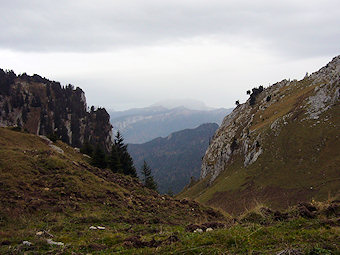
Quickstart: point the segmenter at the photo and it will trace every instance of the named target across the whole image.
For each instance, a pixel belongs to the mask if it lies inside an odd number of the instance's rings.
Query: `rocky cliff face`
[[[4,71],[0,68],[0,126],[18,126],[32,133],[42,135],[48,135],[55,134],[60,137],[62,141],[67,143],[75,147],[80,147],[86,140],[92,144],[99,144],[108,151],[112,143],[112,127],[109,121],[109,116],[104,108],[93,109],[95,108],[87,109],[85,94],[79,87],[75,88],[71,85],[62,87],[59,82],[51,81],[37,75],[29,76],[25,74],[17,76],[13,71]]]
[[[222,124],[216,133],[204,157],[201,172],[201,178],[209,177],[209,182],[212,183],[222,171],[226,169],[233,159],[233,156],[238,155],[242,156],[244,168],[251,165],[260,157],[263,151],[262,141],[268,138],[268,129],[273,131],[274,136],[278,136],[283,127],[292,122],[298,122],[302,123],[308,120],[313,120],[313,126],[329,121],[327,117],[320,119],[320,115],[334,106],[339,104],[340,82],[340,56],[336,56],[329,64],[318,71],[308,76],[308,73],[302,81],[294,81],[284,80],[264,89],[262,87],[253,89],[252,93],[246,103],[240,105],[230,114],[225,118]]]

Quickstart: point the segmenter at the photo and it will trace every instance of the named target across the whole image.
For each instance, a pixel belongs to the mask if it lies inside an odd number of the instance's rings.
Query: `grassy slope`
[[[0,139],[0,254],[110,254],[115,253],[124,254],[260,254],[277,252],[286,249],[291,252],[298,250],[307,254],[336,254],[339,250],[337,240],[339,233],[336,218],[338,214],[338,204],[330,211],[328,205],[322,206],[331,213],[326,213],[320,209],[313,219],[306,219],[293,210],[289,212],[289,218],[281,220],[274,219],[272,214],[264,214],[260,207],[233,220],[223,217],[220,213],[190,201],[173,199],[167,196],[161,196],[141,186],[138,181],[89,166],[86,159],[72,148],[60,142],[55,143],[66,152],[61,154],[54,152],[38,136],[16,132],[0,128]],[[215,221],[221,221],[229,227],[204,233],[192,233],[185,228],[190,223],[200,224]],[[62,247],[47,244],[47,238],[66,244]],[[89,226],[105,226],[106,230],[90,230]],[[26,246],[21,243],[25,240],[31,242],[32,246]],[[47,231],[41,236],[35,235],[39,231]]]
[[[238,156],[234,157],[232,162],[219,176],[211,186],[207,187],[207,180],[202,180],[197,184],[181,193],[179,197],[187,197],[209,205],[223,209],[230,213],[237,214],[259,202],[275,208],[285,208],[300,201],[309,201],[313,198],[319,200],[323,200],[339,192],[340,180],[340,156],[339,151],[340,105],[336,105],[321,115],[318,123],[314,121],[300,121],[304,116],[300,107],[304,104],[303,100],[311,94],[315,86],[309,86],[308,80],[302,80],[293,85],[281,88],[280,95],[284,97],[263,111],[259,111],[257,106],[252,110],[255,115],[251,128],[254,132],[255,137],[260,132],[265,133],[265,138],[261,145],[264,151],[255,163],[245,168],[242,159]],[[271,123],[276,119],[291,112],[293,116],[281,130],[278,136],[270,128]],[[258,102],[263,98],[259,97]]]
[[[209,221],[226,221],[225,217],[220,213],[193,202],[176,200],[167,196],[162,196],[153,191],[145,188],[135,179],[92,167],[87,163],[88,159],[70,147],[60,142],[54,143],[64,150],[64,154],[56,153],[38,136],[13,131],[0,127],[0,243],[8,244],[0,247],[0,253],[9,252],[16,252],[20,250],[20,244],[24,239],[37,243],[40,250],[50,249],[48,245],[34,235],[38,230],[47,230],[53,233],[55,239],[66,243],[74,249],[91,250],[90,244],[94,246],[104,244],[102,248],[110,244],[111,251],[126,249],[123,244],[125,239],[137,234],[147,238],[153,237],[160,227],[169,228],[192,223],[199,223]],[[91,225],[104,225],[108,230],[97,240],[99,233],[88,230]]]

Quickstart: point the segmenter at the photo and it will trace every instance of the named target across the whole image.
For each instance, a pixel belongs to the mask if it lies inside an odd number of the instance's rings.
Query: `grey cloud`
[[[232,43],[235,38],[239,41],[262,41],[266,47],[287,55],[301,55],[306,56],[333,55],[339,52],[340,31],[338,28],[340,24],[340,2],[336,0],[315,1],[282,1],[262,0],[258,1],[250,0],[237,1],[207,0],[157,0],[136,0],[94,1],[84,0],[70,1],[64,0],[56,1],[38,0],[26,1],[13,0],[1,2],[0,18],[0,48],[17,51],[54,52],[98,52],[120,47],[129,47],[143,45],[153,45],[165,42],[174,42],[195,37],[213,36],[224,43]]]

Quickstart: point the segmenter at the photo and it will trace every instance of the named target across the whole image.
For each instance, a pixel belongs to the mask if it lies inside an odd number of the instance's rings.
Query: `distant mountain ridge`
[[[189,128],[195,128],[204,123],[215,123],[220,124],[226,114],[228,114],[233,109],[224,109],[224,108],[209,110],[194,110],[186,108],[182,106],[170,109],[160,106],[149,106],[151,107],[131,109],[126,111],[109,111],[114,132],[118,129],[123,135],[127,143],[144,143],[158,137],[165,137],[174,132]]]
[[[145,159],[150,166],[153,174],[158,184],[160,193],[166,193],[169,189],[175,193],[180,192],[189,182],[191,177],[199,178],[200,172],[201,160],[209,143],[210,140],[219,126],[215,123],[205,123],[194,129],[187,129],[172,133],[168,137],[164,138],[159,137],[149,142],[142,144],[128,144],[128,150],[134,161],[135,165],[139,171]]]
[[[203,102],[198,100],[190,99],[170,99],[166,100],[163,100],[155,103],[150,106],[157,106],[164,107],[168,109],[174,109],[172,108],[182,107],[193,110],[202,110],[204,111],[211,110],[215,109],[213,107],[209,107]]]

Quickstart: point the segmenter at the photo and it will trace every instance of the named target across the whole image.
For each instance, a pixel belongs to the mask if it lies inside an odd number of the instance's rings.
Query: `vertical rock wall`
[[[63,87],[57,82],[48,80],[37,75],[29,76],[25,74],[17,76],[13,72],[0,70],[0,126],[19,126],[31,133],[39,135],[48,135],[55,134],[59,136],[61,140],[75,147],[80,147],[86,140],[92,144],[99,144],[109,152],[112,142],[112,127],[109,121],[109,115],[104,108],[93,109],[95,108],[87,109],[85,94],[79,87],[75,88],[71,85]]]

